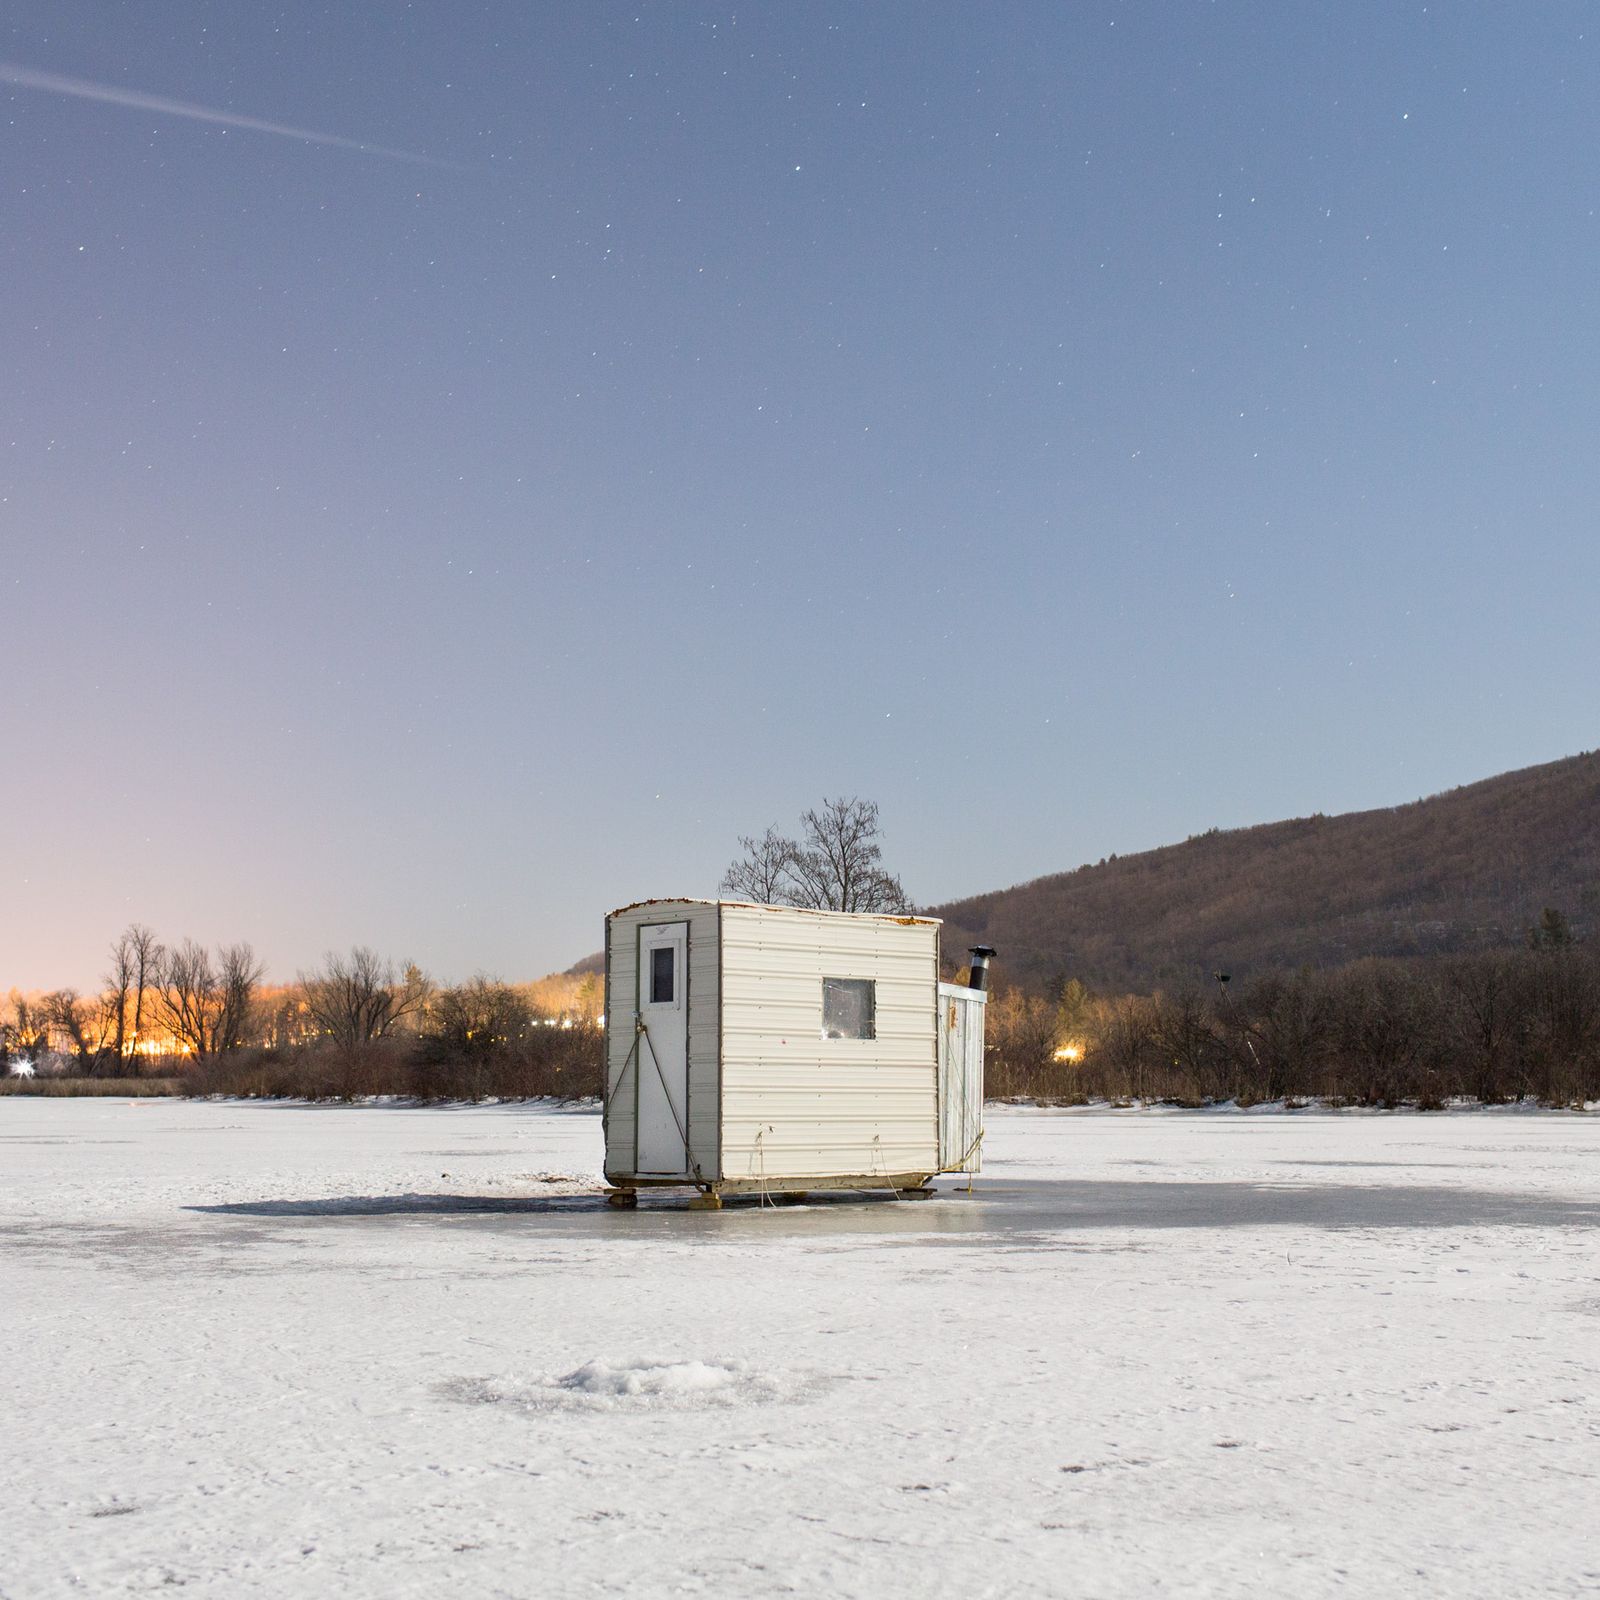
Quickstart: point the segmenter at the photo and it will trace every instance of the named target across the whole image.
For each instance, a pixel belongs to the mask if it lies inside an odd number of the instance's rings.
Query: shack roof
[[[845,917],[858,920],[873,920],[908,926],[941,926],[943,919],[921,916],[863,912],[847,912],[698,897],[684,896],[680,897],[653,897],[616,908],[608,915],[613,916],[656,905],[682,905],[730,906],[788,915],[832,918]]]

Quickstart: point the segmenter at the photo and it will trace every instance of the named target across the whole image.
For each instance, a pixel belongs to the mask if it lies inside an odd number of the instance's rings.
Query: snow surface
[[[993,1111],[977,1192],[916,1203],[877,1198],[762,1210],[609,1212],[599,1200],[597,1116],[526,1106],[430,1110],[0,1098],[0,1595],[9,1600],[186,1589],[203,1596],[898,1595],[1573,1596],[1600,1591],[1600,1118],[1546,1113],[1363,1116]]]

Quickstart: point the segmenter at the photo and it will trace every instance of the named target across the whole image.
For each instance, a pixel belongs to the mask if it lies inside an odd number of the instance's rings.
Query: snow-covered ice
[[[878,1198],[769,1209],[608,1211],[600,1201],[598,1117],[540,1107],[421,1109],[0,1098],[0,1597],[127,1595],[180,1586],[202,1596],[888,1595],[1530,1596],[1600,1591],[1600,1117],[1562,1114],[1290,1115],[993,1111],[977,1190],[913,1204]]]

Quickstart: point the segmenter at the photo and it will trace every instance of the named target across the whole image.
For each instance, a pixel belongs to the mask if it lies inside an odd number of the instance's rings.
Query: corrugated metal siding
[[[987,994],[969,987],[940,983],[939,988],[941,1014],[939,1080],[939,1170],[977,1173],[981,1168],[981,1146],[983,1123],[984,1032]]]
[[[722,908],[723,1025],[722,1029],[723,1177],[781,1179],[931,1172],[937,1169],[936,1084],[937,923],[726,904]],[[876,1035],[872,1041],[824,1040],[820,1037],[823,977],[870,978],[876,982]]]
[[[633,1076],[639,1058],[628,1059],[633,1048],[637,990],[636,937],[639,927],[680,921],[689,923],[688,991],[688,1131],[692,1157],[708,1181],[719,1177],[718,1070],[719,997],[718,908],[715,903],[662,900],[629,907],[607,918],[606,1077],[609,1106],[605,1121],[605,1172],[611,1180],[632,1176],[635,1150],[635,1101]]]

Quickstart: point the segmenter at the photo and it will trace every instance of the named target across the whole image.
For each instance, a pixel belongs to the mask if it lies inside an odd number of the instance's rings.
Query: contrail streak
[[[449,167],[454,164],[416,153],[330,134],[326,134],[82,79],[0,62],[0,81],[17,87],[269,134],[434,167]]]

